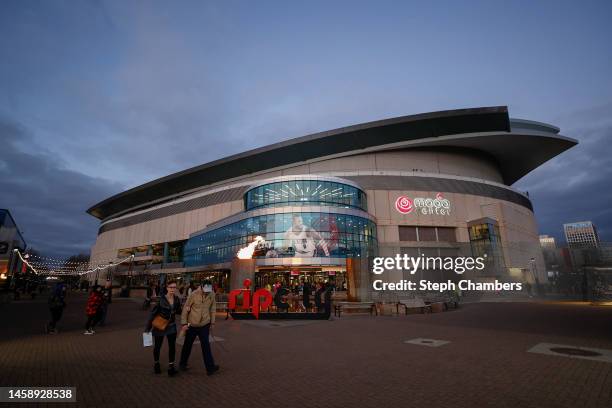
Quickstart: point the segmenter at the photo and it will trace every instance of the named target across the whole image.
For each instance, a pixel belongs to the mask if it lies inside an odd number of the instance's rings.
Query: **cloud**
[[[516,184],[518,189],[529,191],[540,227],[540,232],[554,236],[560,241],[564,241],[562,223],[590,220],[594,222],[603,241],[612,241],[612,164],[612,157],[610,153],[610,144],[612,140],[612,120],[608,113],[612,103],[569,114],[559,123],[566,124],[567,131],[562,127],[561,133],[580,140],[578,145],[542,166]]]
[[[123,185],[100,178],[93,178],[78,172],[66,169],[65,165],[56,156],[37,145],[30,131],[20,124],[8,119],[0,117],[0,141],[2,148],[2,155],[0,161],[0,190],[2,194],[0,201],[0,207],[8,209],[12,214],[28,245],[49,256],[64,257],[80,253],[88,253],[96,238],[98,221],[85,213],[85,209],[96,202],[122,190]]]
[[[606,153],[612,125],[609,121],[610,103],[579,111],[575,107],[609,99],[608,60],[604,60],[610,24],[603,18],[571,36],[574,43],[560,42],[558,19],[545,37],[539,20],[517,32],[503,30],[495,42],[486,33],[490,27],[475,25],[476,31],[437,30],[412,7],[390,17],[384,13],[373,21],[369,12],[355,7],[349,14],[341,5],[320,14],[315,7],[252,6],[198,2],[179,9],[164,2],[94,2],[29,4],[17,1],[0,14],[0,50],[8,63],[0,64],[0,111],[12,120],[2,122],[0,166],[2,192],[7,191],[0,204],[10,208],[31,244],[50,251],[86,248],[94,241],[97,221],[83,212],[88,206],[123,189],[231,154],[297,136],[387,117],[444,109],[503,104],[511,105],[511,114],[537,120],[550,120],[582,143],[528,175],[518,186],[530,191],[542,232],[560,235],[562,222],[592,218],[610,240],[610,198],[606,184],[612,167]],[[499,60],[499,38],[508,39],[506,60]],[[579,8],[565,21],[585,20],[585,8]],[[464,20],[459,16],[448,22],[464,28]],[[576,111],[554,118],[561,108]],[[534,44],[515,40],[525,38],[539,38]],[[469,19],[488,20],[470,12]],[[524,65],[525,54],[534,58]]]

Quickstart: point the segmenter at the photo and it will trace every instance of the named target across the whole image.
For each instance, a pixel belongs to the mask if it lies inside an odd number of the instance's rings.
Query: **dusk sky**
[[[563,135],[578,139],[580,144],[532,172],[513,186],[530,193],[541,232],[562,239],[562,223],[592,219],[604,240],[612,238],[612,2],[508,1],[456,2],[327,1],[321,2],[205,1],[2,1],[0,7],[0,208],[9,208],[29,245],[49,256],[61,257],[88,252],[95,241],[99,221],[84,211],[104,198],[156,178],[238,152],[306,134],[379,119],[431,111],[507,104],[511,117],[542,121],[560,127]]]

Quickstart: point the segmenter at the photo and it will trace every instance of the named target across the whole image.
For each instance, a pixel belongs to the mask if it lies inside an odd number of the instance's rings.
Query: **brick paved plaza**
[[[173,378],[152,373],[152,350],[142,348],[141,332],[147,315],[134,300],[116,299],[111,306],[106,327],[100,328],[94,336],[83,336],[85,297],[81,294],[70,294],[58,336],[42,335],[47,313],[45,300],[26,300],[0,305],[3,324],[0,345],[0,386],[76,386],[78,406],[165,406],[260,407],[418,407],[612,407],[612,363],[526,352],[539,343],[550,343],[612,350],[612,308],[576,303],[478,303],[463,305],[455,311],[422,315],[372,317],[365,315],[353,315],[330,321],[293,323],[218,321],[216,335],[224,339],[223,346],[212,346],[221,369],[219,375],[206,377],[199,348],[195,347],[191,360],[192,370]],[[450,342],[437,347],[403,343],[416,337]],[[167,351],[164,344],[162,359],[165,365]]]

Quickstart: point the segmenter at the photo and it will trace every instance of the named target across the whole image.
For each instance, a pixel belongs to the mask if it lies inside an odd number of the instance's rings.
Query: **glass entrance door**
[[[331,283],[337,291],[346,290],[346,272],[344,267],[339,266],[336,268],[328,268],[324,269],[315,267],[297,267],[277,269],[268,269],[262,268],[256,271],[255,276],[255,288],[265,288],[271,290],[275,284],[279,284],[287,288],[298,286],[303,282],[307,282],[314,286],[318,283]]]

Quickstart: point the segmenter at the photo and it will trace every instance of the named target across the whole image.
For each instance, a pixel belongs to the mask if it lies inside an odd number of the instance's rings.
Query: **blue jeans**
[[[209,339],[210,327],[210,323],[202,327],[188,327],[181,353],[180,364],[182,366],[186,366],[191,353],[192,346],[197,336],[200,341],[205,367],[208,372],[213,372],[215,365],[211,350]]]

